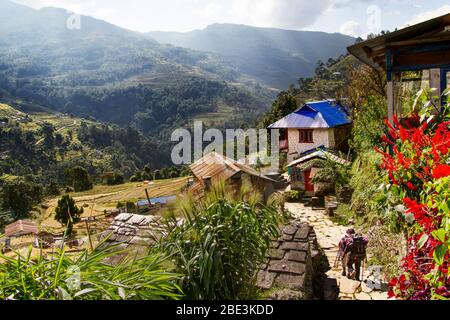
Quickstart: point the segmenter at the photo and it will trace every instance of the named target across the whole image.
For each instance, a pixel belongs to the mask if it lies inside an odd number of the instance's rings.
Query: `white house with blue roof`
[[[350,136],[352,123],[346,108],[341,103],[334,100],[326,100],[322,101],[309,102],[305,104],[292,113],[269,126],[269,129],[280,129],[280,150],[287,152],[289,163],[310,152],[314,151],[318,148],[327,149],[337,149],[345,152],[348,148],[348,140]]]

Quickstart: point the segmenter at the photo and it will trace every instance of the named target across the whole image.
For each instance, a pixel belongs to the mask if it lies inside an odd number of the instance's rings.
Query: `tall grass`
[[[187,298],[195,300],[200,299],[212,300],[219,299],[229,300],[255,298],[254,284],[257,270],[264,261],[271,239],[277,236],[279,215],[275,206],[261,204],[252,192],[242,190],[234,199],[231,195],[234,193],[226,189],[222,183],[215,186],[211,192],[201,201],[189,197],[179,204],[178,209],[185,219],[184,225],[179,228],[172,229],[164,244],[165,248],[176,256],[175,262],[180,273],[186,274],[182,286]]]
[[[117,254],[117,250],[106,249],[92,252],[86,251],[76,255],[69,255],[64,250],[48,255],[40,254],[38,258],[32,258],[32,247],[26,255],[16,253],[14,258],[0,255],[0,299],[19,300],[100,300],[179,299],[182,293],[179,285],[180,275],[163,271],[161,266],[165,259],[159,255],[151,254],[142,258],[130,258],[121,260],[118,264],[112,265],[105,263],[105,260]]]

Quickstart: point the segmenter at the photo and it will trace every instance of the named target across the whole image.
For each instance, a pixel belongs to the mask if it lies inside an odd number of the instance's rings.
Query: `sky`
[[[447,0],[13,0],[16,2],[36,8],[49,6],[64,8],[73,12],[98,18],[125,28],[143,32],[159,30],[164,31],[180,31],[185,32],[203,28],[214,23],[231,23],[242,24],[260,27],[268,27],[297,30],[308,30],[321,31],[333,33],[338,32],[345,34],[364,37],[370,33],[378,33],[382,30],[390,30],[399,29],[443,14],[450,13],[450,6]]]

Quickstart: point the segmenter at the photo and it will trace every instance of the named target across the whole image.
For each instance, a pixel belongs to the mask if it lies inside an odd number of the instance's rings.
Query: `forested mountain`
[[[130,124],[145,133],[166,141],[171,128],[187,124],[188,119],[221,113],[219,127],[232,123],[238,125],[250,121],[255,115],[264,111],[272,98],[272,93],[259,86],[251,87],[238,83],[242,78],[239,73],[213,54],[162,45],[139,33],[123,29],[102,21],[81,15],[79,29],[76,21],[71,21],[72,14],[63,9],[47,8],[36,10],[3,0],[0,0],[0,99],[9,96],[36,103],[51,109],[83,117],[93,117],[98,120],[115,123],[122,126]]]
[[[167,43],[186,48],[212,52],[220,55],[226,61],[236,66],[237,70],[261,81],[268,85],[281,89],[297,82],[298,77],[309,77],[314,75],[317,60],[326,61],[330,58],[337,58],[341,55],[346,53],[346,47],[354,43],[355,39],[338,33],[332,34],[321,32],[283,30],[279,29],[259,28],[241,25],[225,24],[214,24],[204,29],[185,33],[177,32],[149,32],[149,36],[162,43]]]

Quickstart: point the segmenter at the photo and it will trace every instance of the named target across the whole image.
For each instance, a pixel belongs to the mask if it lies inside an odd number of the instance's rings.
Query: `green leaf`
[[[427,234],[423,234],[419,241],[418,240],[418,244],[417,244],[419,249],[420,249],[424,246],[427,241],[428,241],[429,237]]]
[[[441,228],[441,229],[433,231],[432,235],[433,235],[434,238],[442,242],[445,242],[446,240],[446,234],[445,230]]]
[[[447,250],[447,246],[445,245],[441,245],[437,247],[433,255],[434,259],[438,265],[442,265],[444,261],[444,258],[446,254]]]
[[[94,288],[87,288],[85,289],[84,289],[78,292],[74,295],[74,298],[80,297],[88,294],[92,292],[94,292],[98,290]]]

